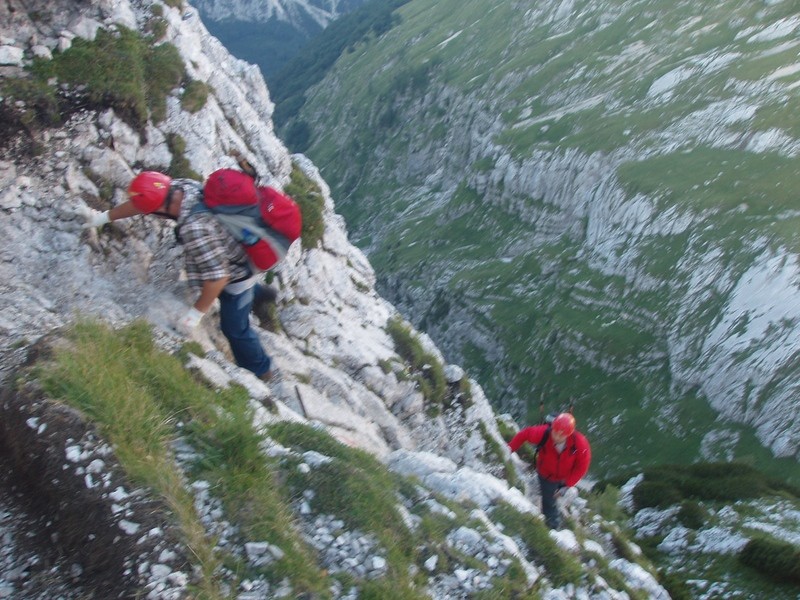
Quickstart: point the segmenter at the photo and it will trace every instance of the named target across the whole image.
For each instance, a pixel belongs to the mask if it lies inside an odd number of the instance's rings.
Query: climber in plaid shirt
[[[183,247],[186,274],[191,287],[200,291],[194,304],[176,324],[176,329],[187,336],[191,334],[217,298],[220,303],[220,326],[229,343],[237,365],[249,370],[264,381],[271,378],[271,362],[250,322],[250,313],[254,303],[275,301],[275,291],[258,283],[249,266],[247,257],[241,246],[210,212],[192,210],[203,196],[201,183],[186,179],[172,179],[160,172],[141,172],[134,178],[128,189],[130,200],[103,213],[87,208],[83,214],[87,227],[97,227],[111,221],[140,214],[151,214],[176,220],[176,234]]]

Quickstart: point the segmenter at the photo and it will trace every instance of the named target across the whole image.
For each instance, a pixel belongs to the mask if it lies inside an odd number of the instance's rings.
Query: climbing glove
[[[191,307],[183,317],[179,319],[174,328],[180,333],[187,336],[191,336],[194,330],[196,329],[204,315],[204,313],[192,307]]]
[[[91,208],[85,205],[82,205],[77,208],[76,212],[84,221],[83,227],[87,229],[99,227],[109,222],[110,222],[108,211],[102,212]]]

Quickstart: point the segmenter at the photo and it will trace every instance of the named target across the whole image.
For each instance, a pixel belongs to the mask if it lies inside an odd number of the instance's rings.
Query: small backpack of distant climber
[[[243,247],[254,267],[260,271],[269,270],[285,257],[291,244],[300,236],[302,228],[302,218],[299,206],[288,196],[271,187],[259,186],[251,175],[234,169],[221,169],[211,173],[204,186],[204,200],[197,210],[210,210]]]

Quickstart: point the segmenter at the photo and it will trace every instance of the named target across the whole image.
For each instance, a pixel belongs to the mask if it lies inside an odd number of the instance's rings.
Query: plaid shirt
[[[199,289],[205,281],[216,280],[227,277],[233,282],[251,275],[247,257],[241,246],[211,213],[205,212],[190,214],[192,209],[202,198],[202,184],[188,179],[177,179],[172,181],[172,186],[181,189],[184,195],[177,223],[184,254],[185,268],[189,285]]]

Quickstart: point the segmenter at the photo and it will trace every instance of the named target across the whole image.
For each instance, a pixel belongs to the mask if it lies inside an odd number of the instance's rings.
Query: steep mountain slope
[[[660,460],[691,461],[697,458],[745,458],[799,480],[800,428],[796,397],[800,363],[796,362],[800,328],[798,293],[796,167],[800,133],[797,53],[800,22],[793,2],[779,0],[755,3],[567,0],[555,3],[414,0],[397,11],[403,22],[378,40],[342,56],[333,72],[313,90],[297,119],[312,128],[310,154],[334,188],[354,239],[375,264],[381,291],[415,318],[453,360],[468,365],[499,407],[536,420],[541,399],[549,409],[574,403],[580,415],[589,416],[606,468]]]
[[[191,4],[199,10],[202,18],[211,33],[223,42],[227,49],[239,58],[259,65],[266,78],[274,75],[311,39],[338,17],[361,6],[367,0],[263,0],[255,1],[196,0]]]
[[[579,499],[569,517],[575,529],[550,533],[543,525],[529,475],[511,458],[483,390],[458,367],[444,364],[439,350],[374,291],[375,275],[362,252],[350,244],[326,183],[306,156],[290,155],[271,127],[272,101],[257,68],[232,57],[205,29],[196,11],[175,1],[9,0],[0,5],[0,61],[3,126],[0,138],[0,275],[0,460],[27,484],[8,494],[9,479],[2,478],[0,596],[27,600],[55,593],[65,599],[142,597],[150,600],[300,598],[455,598],[547,595],[610,598],[667,595],[646,563]],[[212,313],[189,341],[171,327],[195,297],[180,280],[180,254],[172,223],[147,216],[117,221],[98,229],[84,229],[77,211],[88,205],[101,210],[123,202],[133,174],[146,168],[201,178],[222,166],[234,167],[232,152],[244,153],[267,183],[290,191],[304,206],[304,221],[318,228],[294,246],[273,277],[280,290],[272,328],[257,328],[279,374],[268,385],[233,365]]]

